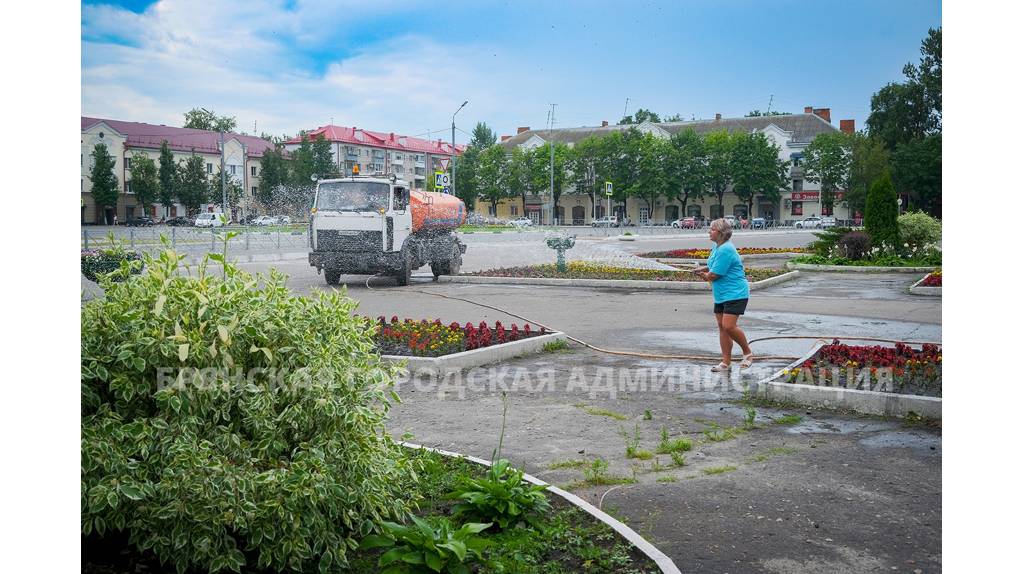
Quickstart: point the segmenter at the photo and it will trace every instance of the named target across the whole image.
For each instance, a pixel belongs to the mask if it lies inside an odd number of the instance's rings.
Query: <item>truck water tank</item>
[[[410,190],[410,205],[412,217],[412,232],[414,233],[424,230],[454,230],[464,223],[466,218],[466,211],[464,202],[453,195],[431,192],[424,192],[416,190]]]

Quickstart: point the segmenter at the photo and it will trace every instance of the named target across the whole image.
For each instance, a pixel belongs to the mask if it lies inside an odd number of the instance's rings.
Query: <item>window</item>
[[[797,192],[803,192],[803,179],[792,179],[792,191]]]
[[[724,209],[723,206],[717,205],[711,205],[710,208],[710,219],[718,219],[723,217],[723,213]]]
[[[834,216],[834,206],[828,206],[822,203],[821,208],[821,216]]]
[[[130,170],[131,168],[131,162],[132,158],[128,157],[127,156],[124,160],[126,170]]]
[[[734,206],[733,211],[733,215],[739,219],[743,219],[747,218],[747,206],[745,205],[739,204]]]
[[[233,164],[232,164],[230,165],[229,166],[229,171],[230,175],[236,175],[237,172],[236,171],[237,166]]]
[[[702,215],[701,210],[701,206],[693,205],[687,205],[687,217],[701,217]]]
[[[510,215],[514,216],[518,216],[518,206],[514,205],[510,206]]]
[[[799,167],[802,163],[803,157],[803,153],[799,152],[795,152],[790,155],[790,158],[792,167]]]
[[[251,186],[251,192],[254,197],[257,193],[257,187],[253,186],[252,188]]]
[[[207,172],[208,174],[212,174],[213,172],[213,164],[211,163],[207,163]]]
[[[256,175],[257,177],[257,167],[255,166],[251,166],[251,176],[255,177]]]
[[[131,182],[126,180],[125,185],[125,192],[126,194],[130,194],[132,193],[131,186]]]
[[[803,215],[802,205],[802,201],[793,201],[792,204],[791,215]]]

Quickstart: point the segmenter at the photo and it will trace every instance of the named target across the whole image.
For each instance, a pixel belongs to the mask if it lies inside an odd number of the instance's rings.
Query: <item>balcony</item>
[[[404,165],[404,159],[400,158],[395,158],[391,160],[391,164],[396,165]]]

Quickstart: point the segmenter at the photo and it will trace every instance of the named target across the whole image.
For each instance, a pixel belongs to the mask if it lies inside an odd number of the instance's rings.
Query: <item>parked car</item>
[[[836,221],[834,217],[821,217],[820,228],[836,227]]]
[[[697,218],[690,216],[672,222],[672,227],[676,228],[687,229],[693,229],[697,227],[698,223]]]
[[[592,227],[619,227],[620,224],[616,216],[605,216],[600,218],[593,220],[591,224]]]
[[[126,223],[127,226],[150,226],[154,225],[154,221],[151,217],[147,216],[141,216],[128,219]]]
[[[257,226],[270,226],[275,224],[276,220],[274,217],[265,215],[254,218],[250,223],[250,225]]]
[[[797,221],[794,226],[797,228],[821,228],[822,218],[815,216],[811,216],[803,220]]]
[[[767,222],[765,218],[758,217],[752,219],[750,226],[753,229],[765,229],[767,226]]]
[[[733,215],[727,215],[723,217],[730,225],[734,229],[738,227],[739,225],[738,219]]]
[[[520,227],[530,227],[533,225],[533,221],[529,218],[524,216],[511,220],[509,223],[509,225],[519,228]]]
[[[224,223],[221,218],[223,214],[219,213],[206,212],[208,213],[201,213],[196,219],[194,225],[197,227],[222,227]]]
[[[280,216],[275,216],[276,224],[281,225],[286,225],[291,224],[291,220],[290,216],[282,215]]]
[[[178,216],[167,219],[165,222],[167,225],[174,226],[191,226],[195,223],[192,219],[182,216]]]

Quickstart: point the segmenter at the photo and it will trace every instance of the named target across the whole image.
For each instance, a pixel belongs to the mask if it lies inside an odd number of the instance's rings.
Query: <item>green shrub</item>
[[[95,250],[81,250],[81,273],[88,279],[95,282],[99,282],[101,276],[111,274],[108,278],[112,281],[122,281],[130,275],[140,273],[144,267],[141,257],[137,252],[118,247]],[[119,273],[111,273],[115,271],[122,271]]]
[[[405,517],[414,502],[407,495],[415,466],[383,430],[396,368],[380,363],[365,322],[350,315],[357,304],[331,291],[307,299],[290,294],[280,273],[253,277],[228,265],[215,277],[207,273],[205,264],[184,275],[177,255],[167,251],[157,259],[147,258],[149,272],[106,287],[104,297],[85,303],[81,315],[81,530],[86,537],[122,531],[132,545],[184,570],[338,570],[347,562],[346,553],[387,518]]]
[[[817,240],[808,245],[808,249],[818,256],[823,257],[828,257],[833,254],[839,242],[844,236],[853,231],[851,228],[843,227],[832,227],[814,233]]]
[[[897,220],[900,240],[907,245],[908,249],[924,250],[941,241],[942,224],[936,219],[923,212],[919,211],[900,215]]]
[[[897,220],[899,208],[897,202],[896,192],[889,174],[886,173],[871,185],[867,197],[864,221],[865,229],[869,235],[874,246],[878,247],[882,251],[898,251],[900,246],[899,231]]]
[[[857,231],[853,231],[843,236],[840,240],[837,246],[839,255],[847,259],[854,261],[864,259],[871,254],[871,238],[865,233]]]
[[[525,473],[512,467],[508,460],[500,459],[494,463],[483,479],[468,479],[452,493],[451,497],[461,501],[453,509],[455,516],[465,515],[474,520],[497,523],[501,529],[505,529],[522,521],[532,524],[541,514],[549,510],[550,506],[544,493],[546,487],[525,483],[523,477]]]
[[[382,574],[428,573],[435,572],[470,574],[464,562],[482,557],[481,553],[491,542],[477,535],[492,524],[466,523],[456,530],[447,519],[439,519],[437,528],[419,517],[411,516],[414,526],[405,526],[390,522],[384,522],[384,535],[369,535],[362,543],[363,549],[382,548],[392,548],[380,556],[378,563]]]

